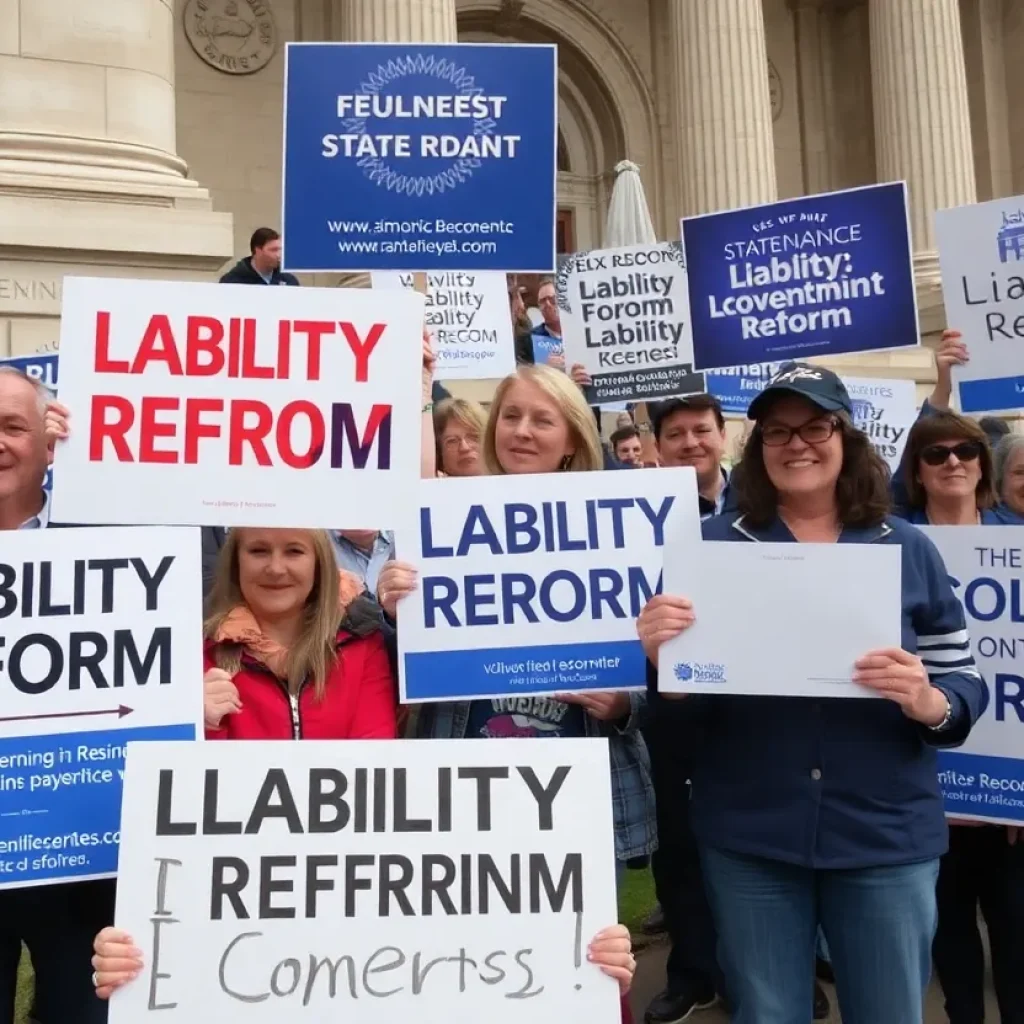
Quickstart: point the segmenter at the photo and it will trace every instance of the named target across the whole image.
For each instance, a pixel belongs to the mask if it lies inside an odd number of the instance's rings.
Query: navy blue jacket
[[[907,719],[895,702],[881,699],[825,699],[741,696],[688,696],[681,703],[693,705],[695,746],[692,785],[692,822],[699,841],[709,847],[819,869],[851,869],[914,862],[938,857],[947,850],[948,834],[937,775],[936,747],[956,747],[964,742],[983,705],[984,686],[971,654],[963,610],[951,588],[939,552],[921,531],[897,519],[888,519],[876,529],[844,529],[839,542],[897,544],[902,548],[902,647],[920,656],[932,681],[948,695],[954,713],[949,728],[939,734]],[[796,542],[788,529],[779,519],[764,529],[747,526],[739,513],[706,519],[702,527],[705,541]],[[655,707],[671,702],[656,693],[656,669],[648,671],[649,699]],[[779,640],[799,640],[800,608],[792,608],[793,636]],[[828,599],[826,591],[808,600]]]

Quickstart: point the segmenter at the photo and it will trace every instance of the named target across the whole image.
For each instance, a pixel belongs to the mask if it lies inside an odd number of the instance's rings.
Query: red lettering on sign
[[[135,375],[145,372],[150,362],[164,362],[170,375],[181,376],[183,371],[168,315],[160,314],[151,317],[141,342],[130,372]]]
[[[263,402],[243,399],[231,402],[229,433],[229,465],[243,465],[243,445],[249,444],[260,467],[272,465],[264,440],[271,431],[273,418],[270,408]],[[255,425],[246,425],[246,413],[254,413],[257,420]]]
[[[129,400],[117,395],[93,395],[91,405],[89,460],[98,462],[103,460],[104,441],[110,439],[117,461],[124,462],[134,462],[133,456],[125,438],[134,421],[134,408]],[[114,418],[108,420],[108,412],[114,414]]]
[[[127,360],[112,361],[109,356],[110,313],[101,311],[96,313],[96,322],[94,346],[94,353],[95,359],[94,368],[96,373],[129,373],[129,364]]]
[[[364,340],[360,337],[353,324],[348,322],[340,322],[341,330],[351,349],[356,361],[356,369],[355,378],[356,382],[366,382],[368,378],[368,364],[370,356],[383,334],[386,325],[379,323],[373,325]]]
[[[220,320],[214,317],[189,316],[186,323],[186,352],[185,373],[190,376],[215,376],[221,372],[225,363],[225,357],[221,347],[224,337],[224,329]]]
[[[288,403],[279,414],[276,432],[277,449],[282,461],[287,465],[295,469],[308,468],[316,463],[323,453],[325,438],[325,423],[319,408],[311,402],[299,400]],[[302,454],[294,450],[291,439],[292,426],[297,416],[305,416],[309,422],[311,435],[308,450]]]
[[[188,398],[185,407],[185,437],[184,460],[185,464],[195,464],[199,461],[198,457],[199,439],[204,438],[218,438],[222,432],[220,423],[208,424],[201,421],[200,416],[205,412],[213,412],[222,413],[224,408],[224,400],[216,398]]]
[[[139,454],[139,463],[176,464],[179,460],[176,452],[156,448],[154,442],[159,438],[175,438],[177,431],[176,422],[159,422],[156,415],[161,412],[175,412],[179,407],[180,401],[177,397],[147,396],[141,400]]]

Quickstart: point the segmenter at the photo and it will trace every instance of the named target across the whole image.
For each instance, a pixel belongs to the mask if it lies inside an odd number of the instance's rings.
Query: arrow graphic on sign
[[[52,713],[12,716],[0,717],[0,722],[22,721],[68,718],[96,716],[115,715],[120,719],[133,712],[131,708],[121,705],[114,709],[58,713]]]

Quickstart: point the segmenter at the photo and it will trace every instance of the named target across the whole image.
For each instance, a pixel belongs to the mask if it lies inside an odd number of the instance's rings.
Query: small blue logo
[[[1015,213],[1003,212],[1002,217],[1002,225],[997,234],[997,244],[1000,261],[1005,264],[1012,258],[1016,260],[1024,261],[1024,210],[1019,210]]]
[[[673,669],[676,679],[682,682],[691,682],[699,684],[712,684],[716,683],[723,684],[727,682],[725,665],[717,663],[677,663]]]

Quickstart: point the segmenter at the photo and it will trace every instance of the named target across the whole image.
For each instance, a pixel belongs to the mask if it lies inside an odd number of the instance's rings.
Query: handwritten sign
[[[257,288],[235,285],[71,278],[65,279],[61,345],[61,398],[74,415],[70,440],[57,446],[53,513],[59,522],[112,523],[365,528],[395,527],[407,503],[403,497],[419,478],[421,362],[423,297],[415,293],[364,290]],[[351,488],[360,500],[337,500]]]
[[[121,792],[126,744],[146,740],[191,740],[202,736],[201,577],[198,529],[56,529],[0,532],[0,645],[4,654],[0,682],[0,888],[111,876],[117,867]]]
[[[116,920],[141,945],[146,965],[140,977],[115,995],[110,1005],[110,1023],[216,1024],[230,1020],[272,1024],[351,1019],[364,1024],[392,1024],[397,1020],[485,1020],[498,1024],[564,1024],[568,1019],[620,1024],[617,986],[586,961],[586,942],[616,918],[609,756],[606,741],[565,739],[555,744],[529,740],[272,743],[207,743],[184,750],[164,744],[133,745],[129,751]]]

